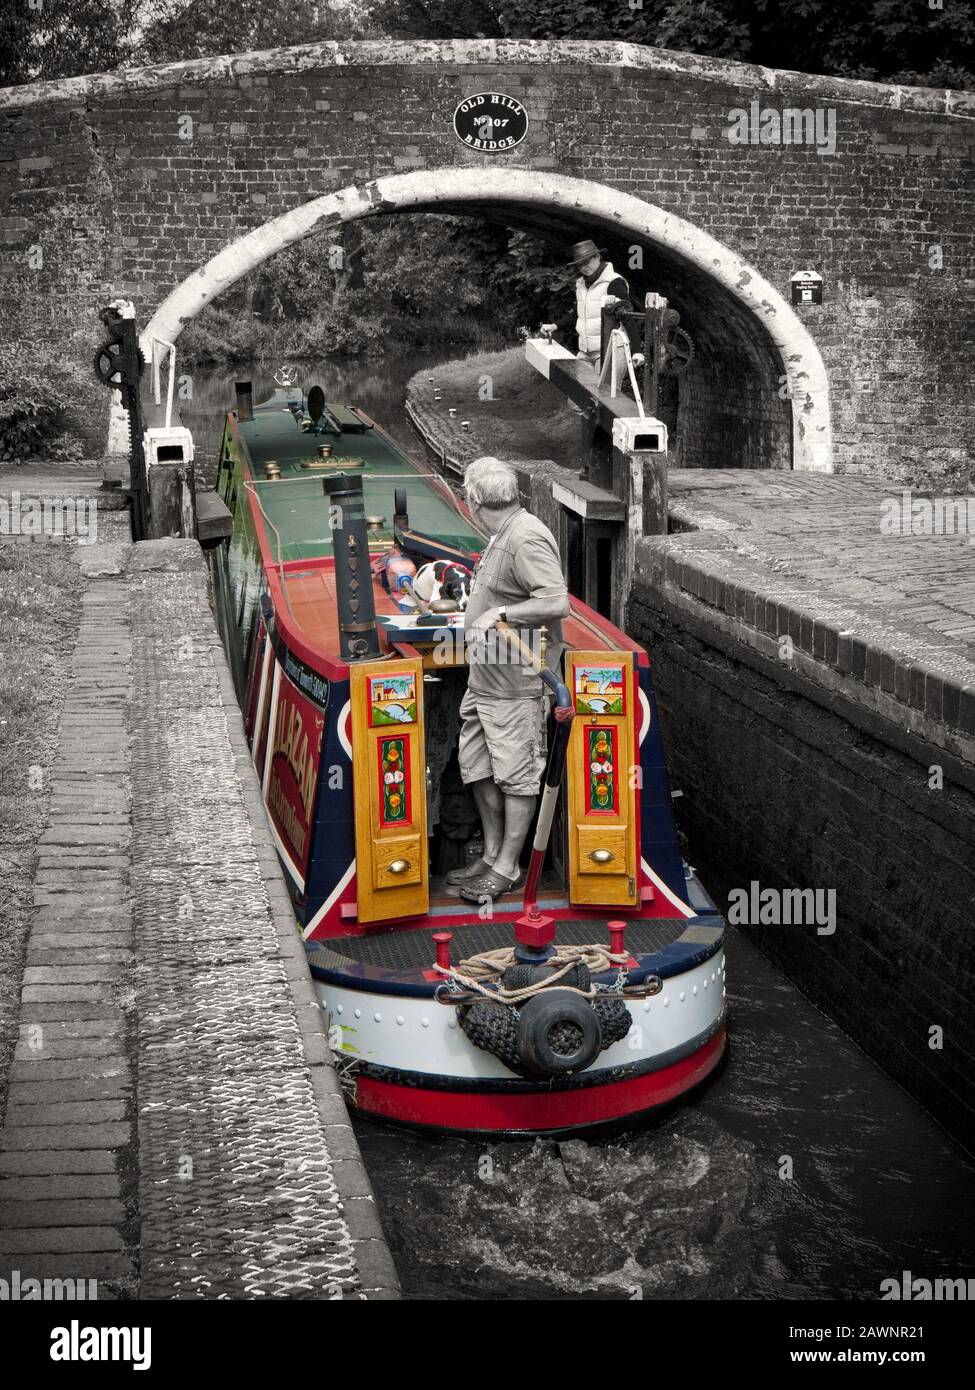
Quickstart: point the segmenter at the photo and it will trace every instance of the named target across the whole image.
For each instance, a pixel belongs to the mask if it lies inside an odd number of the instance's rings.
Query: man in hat
[[[616,300],[618,308],[622,311],[631,309],[629,286],[624,278],[616,273],[611,262],[605,259],[593,240],[585,239],[574,244],[572,248],[572,263],[579,274],[575,282],[576,298],[576,311],[574,325],[578,340],[578,356],[600,367],[602,308],[607,300]],[[563,334],[574,321],[568,315],[558,326]]]

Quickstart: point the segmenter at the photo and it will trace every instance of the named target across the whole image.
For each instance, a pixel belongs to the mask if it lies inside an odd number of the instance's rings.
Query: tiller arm
[[[537,918],[537,888],[550,836],[565,766],[566,755],[575,709],[568,689],[551,670],[544,666],[506,623],[498,622],[496,626],[520,652],[554,694],[556,702],[554,712],[555,732],[549,748],[544,780],[523,899],[524,913],[529,918]]]

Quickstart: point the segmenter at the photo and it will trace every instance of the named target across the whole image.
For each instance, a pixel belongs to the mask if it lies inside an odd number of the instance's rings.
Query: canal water
[[[884,1278],[975,1278],[975,1167],[935,1122],[733,929],[727,947],[730,1048],[723,1069],[690,1099],[656,1122],[614,1138],[495,1142],[426,1138],[357,1118],[355,1128],[406,1294],[415,1298],[486,1299],[878,1299]]]
[[[927,1115],[741,936],[731,930],[728,942],[729,1053],[722,1070],[693,1097],[653,1123],[616,1137],[508,1142],[428,1138],[356,1118],[355,1129],[406,1295],[423,1299],[877,1299],[885,1278],[975,1278],[975,1166]],[[305,388],[318,381],[326,396],[361,405],[421,462],[425,458],[407,423],[402,400],[410,376],[439,359],[416,355],[394,361],[303,364],[298,379]],[[257,400],[273,388],[273,367],[193,373],[194,398],[180,407],[204,458],[214,465],[224,416],[236,379],[251,378]]]

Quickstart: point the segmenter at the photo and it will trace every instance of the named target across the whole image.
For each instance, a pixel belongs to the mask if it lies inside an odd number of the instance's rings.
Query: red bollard
[[[610,950],[612,955],[621,955],[625,954],[625,948],[624,939],[626,927],[626,921],[612,921],[607,924],[610,935]]]
[[[451,951],[452,933],[447,930],[433,932],[433,939],[436,945],[436,964],[444,969],[450,969],[452,964]]]

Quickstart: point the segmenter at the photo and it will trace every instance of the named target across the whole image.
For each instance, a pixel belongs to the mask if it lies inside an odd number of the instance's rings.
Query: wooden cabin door
[[[358,922],[365,924],[427,913],[429,904],[429,858],[427,830],[426,766],[423,715],[423,672],[421,659],[403,659],[358,663],[350,666]]]
[[[566,678],[576,709],[567,755],[567,812],[569,851],[569,900],[574,906],[607,907],[636,906],[639,902],[637,788],[631,770],[638,765],[635,734],[635,703],[632,652],[574,651],[566,653]]]

